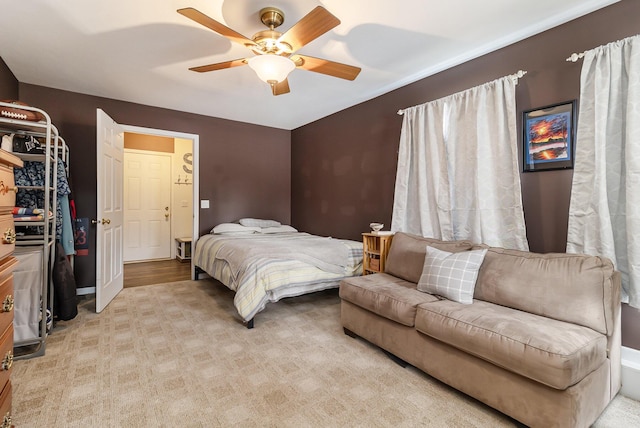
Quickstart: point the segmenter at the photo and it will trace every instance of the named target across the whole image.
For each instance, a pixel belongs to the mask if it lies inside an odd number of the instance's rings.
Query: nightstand
[[[385,271],[385,263],[391,244],[394,235],[381,235],[372,231],[371,233],[363,233],[363,275],[377,273],[381,273]]]
[[[192,238],[176,238],[176,257],[180,262],[192,259],[191,258],[191,244]]]

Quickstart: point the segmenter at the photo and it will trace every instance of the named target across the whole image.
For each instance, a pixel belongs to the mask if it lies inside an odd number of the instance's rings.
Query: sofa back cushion
[[[417,284],[419,282],[423,269],[427,245],[448,252],[457,252],[470,250],[474,245],[469,241],[443,241],[433,238],[427,238],[400,232],[394,235],[386,262],[385,268],[385,272],[389,274]]]
[[[556,253],[542,254],[498,248],[490,248],[483,245],[475,247],[488,249],[479,272],[474,293],[474,298],[591,328],[603,334],[610,335],[613,331],[615,305],[619,305],[619,294],[620,282],[612,263],[607,259],[594,256]]]

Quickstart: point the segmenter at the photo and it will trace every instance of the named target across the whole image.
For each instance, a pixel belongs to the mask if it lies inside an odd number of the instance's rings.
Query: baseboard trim
[[[622,347],[621,355],[622,371],[622,387],[620,393],[629,398],[640,401],[640,350],[626,347]]]
[[[76,295],[80,296],[82,295],[95,294],[96,292],[96,287],[83,287],[81,288],[77,288],[76,291]]]

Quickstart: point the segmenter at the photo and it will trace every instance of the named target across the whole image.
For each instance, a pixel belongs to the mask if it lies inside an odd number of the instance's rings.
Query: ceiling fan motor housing
[[[282,42],[278,43],[278,40],[283,34],[273,29],[284,23],[284,14],[281,10],[274,7],[267,7],[260,10],[260,17],[263,24],[270,28],[259,32],[253,35],[252,39],[258,46],[251,49],[258,54],[274,54],[284,56],[289,56],[292,52],[292,48],[289,44]]]
[[[259,13],[260,15],[261,22],[272,30],[277,27],[281,25],[284,21],[284,13],[280,9],[273,7],[266,7],[261,9]]]

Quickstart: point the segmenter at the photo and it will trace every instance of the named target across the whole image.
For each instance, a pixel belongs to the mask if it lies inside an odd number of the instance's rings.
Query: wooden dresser
[[[0,250],[0,391],[0,427],[11,427],[11,405],[12,401],[10,375],[13,362],[13,309],[14,305],[13,290],[13,271],[18,261],[12,256],[15,246],[16,236],[13,221],[12,210],[15,204],[17,188],[15,186],[13,171],[13,167],[22,167],[23,161],[12,154],[0,149],[0,237],[1,241]]]

